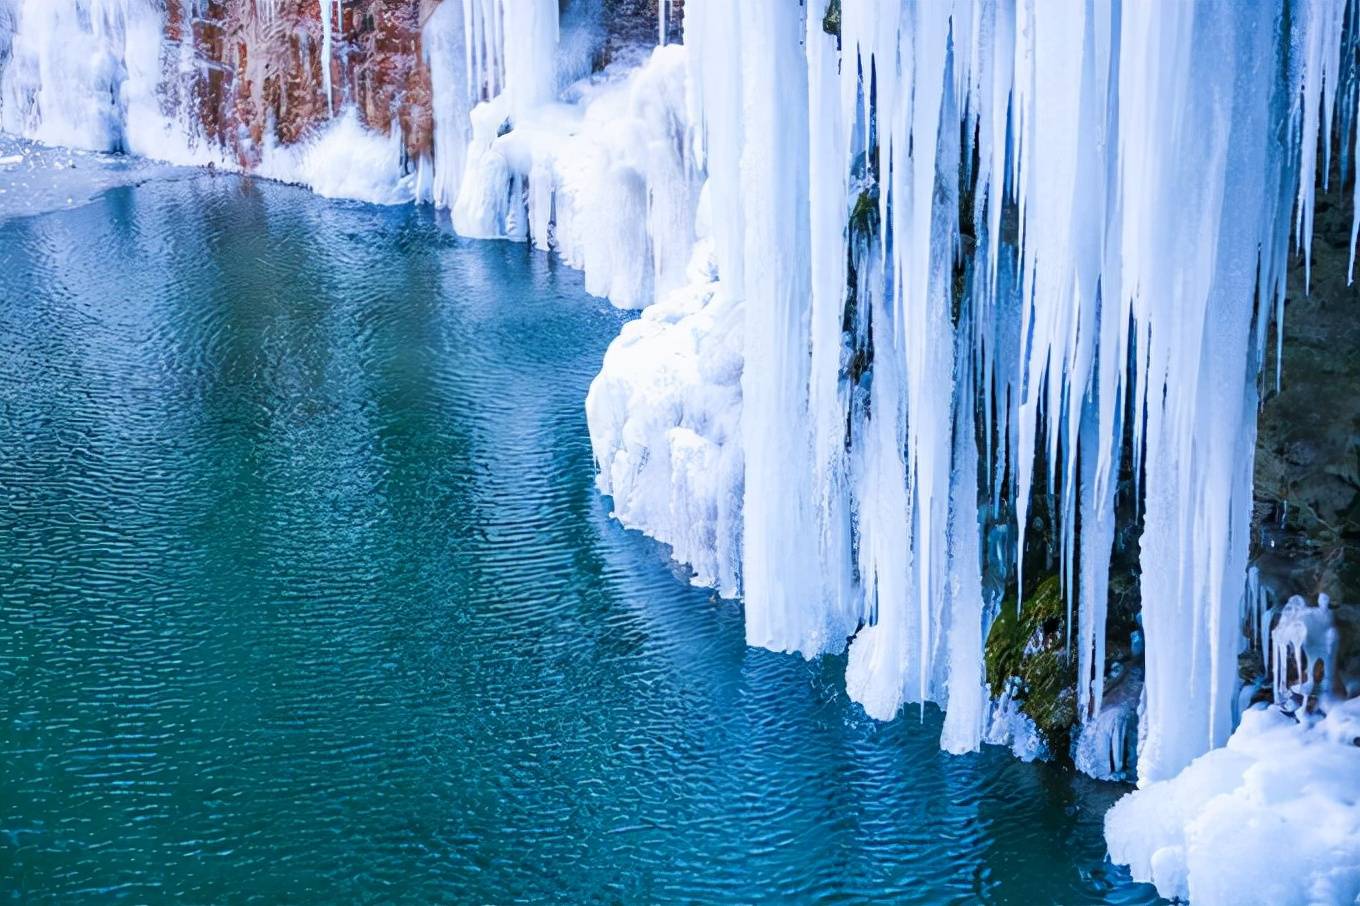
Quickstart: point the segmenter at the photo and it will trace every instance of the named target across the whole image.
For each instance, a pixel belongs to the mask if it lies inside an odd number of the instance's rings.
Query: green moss
[[[835,36],[839,39],[841,31],[841,5],[840,0],[829,0],[822,22],[822,27],[825,33]]]
[[[859,193],[849,219],[849,228],[852,239],[866,241],[877,235],[879,227],[879,193],[876,185],[872,185]]]
[[[1074,688],[1074,668],[1065,649],[1066,606],[1062,598],[1058,576],[1050,576],[1039,584],[1017,613],[1013,595],[1004,601],[987,639],[985,657],[988,684],[994,697],[1001,695],[1011,677],[1017,677],[1023,682],[1020,709],[1032,719],[1055,753],[1065,752],[1076,714]]]

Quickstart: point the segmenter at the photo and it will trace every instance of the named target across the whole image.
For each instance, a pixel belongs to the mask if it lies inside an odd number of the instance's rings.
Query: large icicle
[[[855,623],[827,608],[821,589],[815,497],[812,491],[811,429],[808,410],[810,317],[808,114],[804,8],[794,4],[743,4],[740,17],[745,129],[741,163],[745,220],[743,296],[746,310],[743,426],[746,466],[743,565],[747,640],[753,645],[813,655],[841,646]]]
[[[457,199],[472,133],[470,117],[473,99],[473,91],[466,62],[465,38],[468,33],[461,4],[448,0],[436,8],[422,30],[422,49],[430,71],[434,136],[432,201],[439,207],[450,207]]]
[[[842,378],[843,328],[847,278],[846,218],[848,209],[849,175],[847,164],[853,124],[855,93],[845,94],[849,80],[840,80],[836,37],[825,33],[819,15],[807,16],[809,114],[810,320],[809,403],[812,437],[812,486],[817,517],[818,555],[828,607],[852,630],[860,615],[853,570],[848,460],[844,443],[849,404],[849,383]]]
[[[1257,360],[1251,350],[1258,249],[1279,213],[1276,209],[1283,164],[1269,143],[1272,94],[1261,90],[1256,73],[1271,71],[1275,58],[1275,11],[1263,4],[1249,8],[1224,0],[1156,11],[1136,5],[1123,6],[1120,97],[1120,199],[1123,215],[1123,276],[1146,350],[1142,397],[1145,401],[1145,514],[1141,556],[1147,699],[1145,742],[1139,757],[1140,783],[1170,776],[1211,747],[1223,744],[1231,730],[1237,640],[1236,609],[1244,586],[1249,527]],[[1140,72],[1160,72],[1151,85]]]

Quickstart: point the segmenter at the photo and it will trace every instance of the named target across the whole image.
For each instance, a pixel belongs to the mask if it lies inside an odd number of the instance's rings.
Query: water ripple
[[[844,698],[841,658],[812,662],[745,648],[739,608],[683,583],[654,546],[612,524],[594,490],[581,401],[622,316],[582,292],[580,276],[520,245],[458,241],[431,212],[327,202],[293,189],[230,178],[204,178],[115,190],[82,208],[0,223],[0,886],[21,901],[710,901],[1137,902],[1149,896],[1104,862],[1100,818],[1116,791],[994,751],[956,759],[939,753],[936,710],[877,725]]]

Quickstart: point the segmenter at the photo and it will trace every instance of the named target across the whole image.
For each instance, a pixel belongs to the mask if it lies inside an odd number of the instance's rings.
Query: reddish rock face
[[[233,151],[244,167],[257,163],[267,137],[281,144],[295,144],[330,117],[322,79],[323,66],[330,66],[334,109],[353,104],[366,126],[384,134],[399,126],[410,159],[428,154],[432,146],[431,90],[420,44],[420,26],[437,5],[437,0],[348,0],[344,2],[329,61],[322,59],[322,24],[320,0],[215,0],[198,0],[196,16],[189,20],[183,0],[166,0],[166,48],[177,48],[182,36],[191,38],[198,63],[191,85],[176,85],[177,50],[167,50],[167,85],[176,86],[166,104],[187,103],[208,138]]]
[[[352,105],[369,129],[385,134],[398,127],[411,162],[430,154],[433,143],[430,78],[421,47],[420,29],[442,0],[344,0],[329,60],[322,60],[323,31],[320,0],[162,0],[166,9],[166,109],[188,109],[207,139],[233,152],[242,166],[256,165],[268,140],[286,145],[303,140],[331,116],[323,88],[323,66],[330,66],[334,110]],[[620,45],[656,42],[658,0],[603,0],[603,64]],[[680,39],[684,0],[671,0],[668,30],[673,41]],[[196,64],[187,71],[181,69],[180,41],[191,40]]]

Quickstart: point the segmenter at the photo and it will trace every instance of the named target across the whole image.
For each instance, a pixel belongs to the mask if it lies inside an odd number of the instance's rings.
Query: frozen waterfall
[[[1269,319],[1280,311],[1291,227],[1307,243],[1319,144],[1329,147],[1340,103],[1355,108],[1355,92],[1338,75],[1354,63],[1354,38],[1342,28],[1344,3],[1300,3],[1287,21],[1281,4],[1064,4],[1062,9],[1004,2],[912,4],[841,0],[834,35],[814,9],[690,0],[685,7],[696,145],[706,164],[719,295],[745,307],[742,438],[745,484],[714,488],[717,501],[738,492],[744,500],[741,567],[750,641],[811,656],[850,644],[848,687],[872,715],[891,718],[905,701],[947,703],[950,749],[976,748],[982,722],[980,643],[997,597],[983,598],[979,504],[993,525],[1009,505],[1023,539],[1011,551],[1020,572],[1031,495],[1049,494],[1060,521],[1060,574],[1075,616],[1081,714],[1101,712],[1105,601],[1121,451],[1130,434],[1144,525],[1141,559],[1148,687],[1140,777],[1169,777],[1231,732],[1249,524],[1257,378]],[[644,457],[665,438],[607,438],[602,462]],[[664,540],[684,532],[656,511],[647,529]]]
[[[1086,741],[1120,770],[1133,702],[1105,714],[1107,603],[1117,523],[1138,522],[1145,685],[1138,715],[1137,777],[1143,785],[1172,778],[1233,734],[1243,625],[1260,619],[1246,584],[1258,391],[1272,326],[1282,327],[1289,255],[1310,251],[1316,186],[1337,173],[1360,184],[1360,1],[1286,0],[1135,3],[1116,0],[688,0],[662,9],[683,17],[683,45],[659,23],[656,48],[620,50],[603,66],[601,4],[587,0],[443,0],[421,22],[421,52],[429,73],[433,140],[428,156],[412,161],[398,128],[377,135],[331,82],[343,2],[322,0],[325,124],[294,147],[265,141],[256,169],[330,193],[387,202],[434,200],[463,235],[529,241],[583,270],[589,291],[643,312],[612,345],[586,403],[600,486],[621,521],[666,543],[700,583],[743,598],[748,642],[809,657],[847,650],[846,688],[877,719],[932,701],[947,708],[942,746],[957,753],[979,748],[992,706],[983,659],[988,630],[1002,607],[1022,608],[1037,503],[1049,514],[1079,720],[1110,735]],[[233,160],[175,103],[195,66],[169,66],[164,8],[151,0],[0,0],[0,125],[46,142],[198,162]]]

